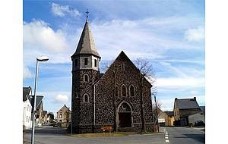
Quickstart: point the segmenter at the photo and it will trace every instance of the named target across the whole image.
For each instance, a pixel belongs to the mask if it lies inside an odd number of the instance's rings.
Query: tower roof
[[[91,31],[90,31],[88,22],[87,20],[85,24],[82,32],[81,35],[79,42],[77,46],[76,52],[72,55],[72,57],[78,55],[85,54],[94,55],[98,57],[100,57],[100,56],[97,51],[95,47],[95,45],[93,37]]]

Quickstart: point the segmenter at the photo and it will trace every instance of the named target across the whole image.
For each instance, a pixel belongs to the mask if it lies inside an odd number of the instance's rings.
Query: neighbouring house
[[[196,97],[192,98],[181,99],[175,98],[174,105],[174,113],[175,125],[185,126],[189,125],[188,115],[189,116],[195,114],[199,112],[201,112],[201,110],[197,102]]]
[[[188,117],[188,121],[190,126],[200,126],[205,125],[205,116],[202,110],[201,112],[199,112],[195,114],[189,115]]]
[[[90,30],[88,21],[86,20],[84,27],[75,52],[71,57],[72,63],[72,132],[78,133],[101,132],[104,127],[108,127],[113,131],[123,131],[142,132],[146,131],[149,132],[153,131],[154,122],[153,119],[151,92],[152,84],[147,79],[122,50],[104,74],[100,73],[99,65],[101,58],[95,46],[94,40],[92,36],[92,32]]]
[[[175,122],[174,116],[174,112],[172,111],[164,111],[167,115],[166,119],[165,122],[166,120],[165,126],[174,126],[174,120]]]
[[[43,111],[42,114],[42,125],[47,124],[47,111]]]
[[[57,121],[60,125],[62,127],[68,127],[71,121],[71,113],[69,108],[65,105],[57,112]]]
[[[31,114],[32,110],[32,106],[30,101],[30,97],[32,93],[32,91],[31,87],[23,87],[23,129],[30,129],[32,126]]]
[[[204,115],[205,115],[205,106],[200,106],[200,108]]]
[[[37,95],[36,98],[36,116],[35,114],[36,121],[35,122],[37,123],[34,123],[38,126],[41,126],[43,122],[43,101],[42,100],[44,96]],[[34,97],[33,95],[31,100],[32,106],[34,103]],[[33,108],[32,109],[33,111]]]
[[[46,120],[47,124],[50,124],[54,122],[54,114],[51,112],[50,111],[47,115],[47,122]]]
[[[173,111],[163,111],[159,108],[157,108],[158,116],[158,120],[159,126],[173,126],[174,120],[174,116]],[[154,111],[155,115],[156,115],[156,114]]]
[[[164,112],[159,108],[157,108],[157,113],[155,108],[153,111],[153,112],[156,118],[156,114],[158,114],[158,122],[159,126],[165,126],[167,117],[167,114]]]

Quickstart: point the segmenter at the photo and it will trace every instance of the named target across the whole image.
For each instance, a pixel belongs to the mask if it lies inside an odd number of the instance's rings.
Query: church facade
[[[72,132],[77,133],[101,132],[102,127],[107,126],[112,127],[112,131],[129,131],[136,132],[153,131],[153,117],[152,110],[151,89],[152,85],[147,80],[140,72],[139,70],[122,50],[115,60],[104,74],[101,74],[99,70],[99,65],[101,57],[96,49],[92,34],[90,30],[88,21],[86,20],[80,39],[75,52],[71,57],[72,63]]]

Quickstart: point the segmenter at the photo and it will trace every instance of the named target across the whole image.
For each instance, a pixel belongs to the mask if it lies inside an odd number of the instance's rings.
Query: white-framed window
[[[94,59],[94,67],[97,67],[97,59]]]
[[[88,58],[84,58],[84,65],[88,65]]]

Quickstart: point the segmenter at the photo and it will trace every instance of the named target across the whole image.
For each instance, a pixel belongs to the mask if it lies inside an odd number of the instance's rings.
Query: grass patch
[[[83,137],[87,138],[96,137],[118,137],[130,135],[127,133],[121,133],[117,132],[119,133],[92,133],[78,134],[74,134],[69,136],[78,137]]]

